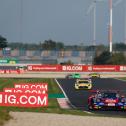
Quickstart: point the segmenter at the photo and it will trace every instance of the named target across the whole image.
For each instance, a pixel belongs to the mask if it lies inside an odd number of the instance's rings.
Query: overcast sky
[[[0,35],[1,35],[6,38],[10,42],[27,42],[31,43],[35,42],[37,43],[42,42],[45,40],[51,39],[55,41],[63,42],[66,44],[78,44],[83,43],[84,45],[87,44],[91,44],[93,41],[93,15],[92,11],[87,15],[86,16],[87,11],[93,0],[0,0]],[[106,2],[97,2],[96,17],[96,44],[103,44],[103,43],[107,44],[108,42],[108,31],[109,15],[109,11],[108,0],[103,0]],[[122,0],[117,6],[113,8],[113,41],[116,42],[123,42],[124,40],[124,18],[125,12],[124,8],[125,6],[126,0]],[[113,0],[113,4],[114,3],[118,0]]]

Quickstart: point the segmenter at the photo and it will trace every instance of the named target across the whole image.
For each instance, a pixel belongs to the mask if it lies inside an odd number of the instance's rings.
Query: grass
[[[87,114],[79,110],[71,110],[73,109],[68,110],[62,109],[60,108],[58,103],[56,99],[57,98],[50,98],[48,102],[48,107],[31,108],[19,107],[6,107],[0,106],[0,126],[3,125],[4,121],[6,121],[10,119],[11,118],[9,114],[9,111],[28,112],[36,112],[51,113],[66,114],[83,115],[87,115]],[[48,84],[48,94],[62,94],[61,90],[59,88],[54,79],[42,79],[44,78],[37,79],[39,78],[35,79],[36,78],[32,79],[21,79],[17,78],[19,79],[13,78],[0,78],[0,90],[2,93],[4,87],[5,88],[10,88],[14,87],[14,83],[36,82],[47,82]]]
[[[118,79],[125,80],[126,80],[126,77],[123,77],[121,78]]]
[[[3,125],[3,122],[6,121],[11,118],[9,115],[9,111],[19,111],[23,112],[21,111],[36,112],[50,112],[50,113],[54,112],[58,112],[60,109],[59,107],[56,99],[49,99],[49,106],[47,108],[43,107],[45,108],[40,107],[42,108],[25,108],[21,107],[23,108],[15,107],[2,107],[1,105],[0,110],[0,126]],[[55,79],[20,79],[6,78],[8,79],[4,78],[0,78],[0,91],[2,92],[4,87],[9,88],[10,88],[14,87],[14,83],[19,83],[23,82],[21,83],[30,82],[47,82],[49,86],[48,91],[49,94],[58,93],[56,94],[61,93],[62,93],[58,87],[55,81],[53,80]]]

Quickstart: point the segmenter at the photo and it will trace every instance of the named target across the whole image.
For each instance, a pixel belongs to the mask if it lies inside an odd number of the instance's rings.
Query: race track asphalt
[[[60,85],[63,89],[72,105],[74,106],[74,109],[79,109],[83,111],[90,111],[88,110],[87,104],[88,98],[93,92],[92,92],[89,90],[75,90],[74,86],[75,82],[75,79],[57,79],[57,81],[58,81]],[[118,79],[106,78],[100,78],[95,79],[92,79],[93,85],[92,91],[93,90],[116,90],[120,91],[120,93],[125,95],[126,97],[125,93],[126,95],[126,81],[116,80]],[[92,112],[98,114],[103,114],[112,115],[125,116],[126,118],[126,111],[116,111],[112,110],[106,111],[100,110],[98,111],[91,111],[89,112]]]

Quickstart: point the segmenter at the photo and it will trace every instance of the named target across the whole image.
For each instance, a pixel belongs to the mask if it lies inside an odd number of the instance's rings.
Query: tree
[[[123,53],[116,53],[112,55],[111,59],[108,60],[108,64],[117,65],[122,65],[126,64],[126,58]]]
[[[73,62],[70,60],[68,60],[68,61],[60,63],[62,65],[73,65]]]
[[[41,44],[42,48],[42,49],[49,50],[59,50],[64,48],[64,44],[61,42],[56,42],[52,40],[45,40],[44,43]]]
[[[0,48],[4,48],[7,47],[7,39],[3,37],[0,35]]]
[[[56,42],[52,40],[45,40],[43,44],[42,42],[42,48],[46,50],[55,50],[56,48]]]
[[[56,45],[56,50],[64,49],[64,44],[61,42],[57,42]]]
[[[102,44],[98,45],[97,45],[95,50],[96,56],[99,56],[103,51],[107,50],[107,47]]]
[[[110,52],[106,51],[102,52],[98,57],[97,55],[94,59],[94,64],[100,65],[107,64],[108,64],[109,59],[110,61],[111,56]]]
[[[122,43],[116,43],[114,44],[113,45],[113,50],[116,51],[126,51],[126,44]]]
[[[126,58],[123,53],[115,53],[111,54],[110,52],[106,51],[105,51],[101,53],[101,55],[95,57],[94,60],[94,64],[99,65],[104,65],[102,64],[106,65],[104,64],[109,65],[122,65],[126,64]]]

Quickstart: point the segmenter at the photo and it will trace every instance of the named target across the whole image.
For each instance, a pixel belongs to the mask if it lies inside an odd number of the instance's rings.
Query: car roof
[[[118,93],[118,91],[114,90],[102,90],[97,92],[104,93],[108,93],[109,94],[114,93]]]
[[[74,73],[74,75],[81,75],[78,73]]]
[[[92,74],[100,74],[98,73],[89,73]]]
[[[119,93],[116,91],[104,91],[101,93],[107,93],[105,94],[109,93],[107,94],[115,93]]]

